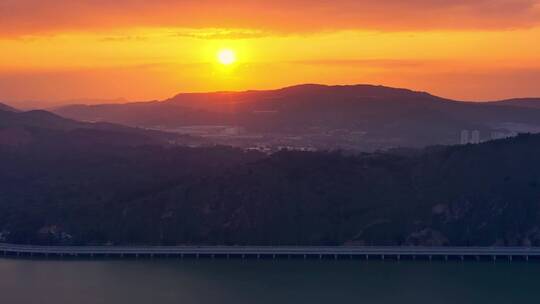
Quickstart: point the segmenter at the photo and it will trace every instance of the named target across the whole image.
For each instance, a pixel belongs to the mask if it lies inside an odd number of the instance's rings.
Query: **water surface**
[[[37,304],[60,303],[73,304],[128,303],[133,304],[156,303],[295,303],[428,303],[432,304],[443,303],[540,303],[540,263],[513,262],[417,262],[367,261],[271,260],[98,260],[89,261],[73,260],[67,261],[0,259],[0,303],[13,304]]]

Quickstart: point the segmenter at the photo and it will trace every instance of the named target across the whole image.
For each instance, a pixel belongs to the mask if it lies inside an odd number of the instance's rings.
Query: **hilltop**
[[[399,147],[421,147],[438,144],[457,144],[462,130],[479,130],[482,140],[490,140],[495,133],[499,136],[510,136],[522,132],[540,132],[540,109],[525,108],[520,106],[510,107],[501,107],[491,103],[478,103],[458,101],[442,98],[423,92],[371,85],[330,86],[309,84],[275,90],[257,91],[200,93],[183,93],[166,100],[134,103],[94,105],[72,105],[54,109],[55,113],[73,119],[89,121],[105,121],[140,127],[148,127],[171,131],[183,131],[187,127],[202,128],[208,126],[227,126],[241,131],[242,135],[267,138],[266,142],[254,140],[243,142],[241,146],[261,145],[269,142],[273,144],[328,149],[337,148],[369,151]],[[219,143],[237,145],[236,137],[228,141],[219,136]]]

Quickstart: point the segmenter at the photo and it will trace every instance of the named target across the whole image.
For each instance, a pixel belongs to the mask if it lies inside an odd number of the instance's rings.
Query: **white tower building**
[[[467,130],[463,130],[461,131],[460,144],[464,145],[469,143],[469,131]]]
[[[471,142],[472,144],[476,144],[480,143],[480,131],[476,130],[474,130],[473,132],[472,130],[471,138]]]

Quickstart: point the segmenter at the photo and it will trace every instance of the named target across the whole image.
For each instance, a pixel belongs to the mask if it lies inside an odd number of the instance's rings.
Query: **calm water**
[[[176,303],[334,303],[453,303],[540,303],[540,264],[535,263],[477,262],[432,262],[333,261],[241,260],[187,260],[183,261],[167,260],[141,261],[124,260],[72,261],[57,261],[0,259],[0,304],[31,304],[66,303],[70,304],[129,303]]]

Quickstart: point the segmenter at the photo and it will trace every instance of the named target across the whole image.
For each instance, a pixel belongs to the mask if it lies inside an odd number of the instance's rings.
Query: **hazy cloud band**
[[[536,26],[540,21],[540,0],[392,0],[369,1],[365,0],[347,0],[247,1],[231,0],[227,1],[207,0],[156,0],[152,1],[134,0],[106,0],[1,0],[0,5],[0,35],[28,35],[61,31],[72,31],[105,30],[113,28],[140,27],[242,28],[285,33],[328,30],[361,29],[388,31],[447,29],[451,30],[492,29],[509,29]]]

